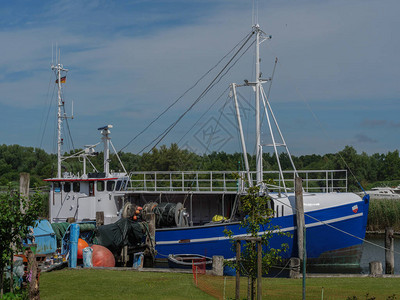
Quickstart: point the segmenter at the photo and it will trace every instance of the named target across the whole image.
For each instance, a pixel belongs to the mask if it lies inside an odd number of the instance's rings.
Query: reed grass
[[[395,231],[400,232],[400,201],[391,199],[383,199],[381,200],[371,200],[370,202],[368,219],[367,228],[368,231],[384,231],[388,227],[392,227]]]

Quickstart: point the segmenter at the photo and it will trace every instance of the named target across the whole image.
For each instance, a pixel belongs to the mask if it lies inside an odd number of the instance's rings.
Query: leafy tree
[[[282,261],[281,254],[288,250],[288,244],[283,243],[279,249],[272,248],[269,243],[270,240],[274,234],[285,236],[290,236],[289,234],[279,231],[279,226],[274,226],[270,225],[273,214],[270,203],[271,199],[267,196],[259,196],[259,187],[252,187],[248,189],[246,196],[241,197],[241,212],[246,216],[240,223],[240,227],[246,229],[247,234],[251,237],[261,237],[262,251],[262,270],[263,274],[268,274],[270,267],[281,262]],[[227,263],[231,266],[248,274],[249,282],[251,282],[252,291],[254,292],[254,287],[255,279],[257,276],[257,248],[254,242],[244,242],[242,246],[241,257],[241,261],[231,261]],[[234,234],[232,231],[225,229],[225,234],[231,238],[232,238]],[[261,236],[259,232],[263,232]]]
[[[15,250],[21,250],[22,245],[21,240],[25,238],[29,232],[28,229],[29,226],[34,226],[36,220],[40,212],[42,201],[39,194],[33,195],[29,200],[23,197],[20,197],[18,193],[10,188],[5,192],[0,194],[0,299],[3,295],[3,287],[4,269],[7,264],[12,266],[13,262],[13,255]]]

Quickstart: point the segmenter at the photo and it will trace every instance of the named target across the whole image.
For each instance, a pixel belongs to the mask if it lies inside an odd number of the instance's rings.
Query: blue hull
[[[363,200],[355,203],[308,212],[305,217],[306,228],[306,248],[308,261],[313,264],[358,264],[361,256],[362,242],[365,236],[369,202]],[[235,256],[232,246],[232,242],[224,235],[224,229],[231,230],[234,235],[241,235],[246,233],[244,229],[239,227],[239,223],[227,223],[223,224],[206,225],[182,228],[157,229],[156,234],[156,248],[159,258],[164,258],[170,254],[187,253],[209,256],[220,255],[227,259]],[[281,231],[290,233],[293,237],[274,235],[270,242],[271,248],[280,248],[282,243],[288,243],[289,249],[283,254],[283,258],[297,257],[296,215],[288,215],[271,219],[271,225],[280,227]]]

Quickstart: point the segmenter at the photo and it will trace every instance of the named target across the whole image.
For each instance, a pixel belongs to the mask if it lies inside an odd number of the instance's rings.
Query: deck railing
[[[130,176],[131,180],[131,185],[130,190],[136,191],[159,192],[244,192],[248,184],[242,179],[246,177],[244,172],[222,171],[149,171],[147,172],[131,172]],[[347,192],[347,170],[302,170],[297,173],[303,180],[303,187],[306,192]],[[264,181],[268,182],[268,189],[276,192],[283,191],[282,185],[283,179],[286,186],[289,190],[293,190],[295,174],[294,171],[284,171],[282,179],[278,171],[264,171]],[[256,172],[251,172],[250,176],[255,186]]]

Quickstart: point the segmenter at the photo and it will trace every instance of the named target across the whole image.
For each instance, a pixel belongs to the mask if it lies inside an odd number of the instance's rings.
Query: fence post
[[[298,252],[298,256],[302,261],[303,257],[303,250],[304,252],[303,245],[303,229],[305,225],[304,214],[303,198],[302,189],[302,178],[298,177],[296,177],[295,182],[295,190],[296,212],[297,234]]]
[[[237,264],[236,271],[236,283],[235,294],[235,298],[236,300],[240,299],[240,268],[238,267],[239,265],[241,248],[241,244],[240,240],[237,240],[236,243],[236,266]]]
[[[385,231],[385,274],[394,274],[394,232],[393,228],[386,228]]]

